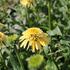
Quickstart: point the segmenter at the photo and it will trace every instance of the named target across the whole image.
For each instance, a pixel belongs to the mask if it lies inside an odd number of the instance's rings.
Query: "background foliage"
[[[34,5],[28,8],[24,8],[20,3],[19,0],[0,0],[0,31],[5,33],[7,35],[7,39],[5,43],[4,42],[4,46],[6,46],[6,48],[0,49],[0,70],[70,70],[70,0],[34,0],[37,1],[33,4]],[[28,28],[30,28],[31,27],[37,27],[41,28],[44,32],[48,33],[51,38],[51,42],[48,47],[44,47],[43,51],[42,51],[39,53],[33,53],[30,51],[26,51],[25,49],[21,48],[19,48],[19,42],[18,44],[19,36],[20,38],[22,32]]]

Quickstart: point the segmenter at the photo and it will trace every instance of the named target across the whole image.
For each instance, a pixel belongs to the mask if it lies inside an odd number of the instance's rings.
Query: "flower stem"
[[[49,0],[48,3],[48,21],[49,25],[49,29],[50,31],[52,27],[51,20],[51,1]],[[59,68],[57,64],[54,59],[55,58],[52,58],[54,56],[51,56],[51,60],[52,59],[58,69],[59,70]],[[52,52],[53,49],[52,46],[50,46],[51,52],[52,54],[53,50]],[[52,37],[51,39],[51,44],[52,42]]]
[[[26,24],[28,24],[28,8],[25,8],[26,14]]]
[[[20,66],[21,70],[24,70],[23,65],[21,61],[17,50],[16,51],[16,55],[18,59]]]
[[[48,18],[49,26],[49,30],[51,30],[51,4],[50,3],[52,2],[48,1]]]

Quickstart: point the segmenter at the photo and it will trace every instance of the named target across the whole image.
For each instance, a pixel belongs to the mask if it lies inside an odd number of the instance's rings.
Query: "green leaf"
[[[10,62],[13,68],[13,70],[19,70],[19,67],[13,56],[13,55],[10,54]]]
[[[45,55],[47,56],[50,50],[49,46],[47,46],[43,48],[44,50]]]
[[[48,60],[47,63],[46,67],[45,65],[45,70],[58,70],[54,62],[50,60]]]
[[[48,31],[48,34],[52,36],[57,35],[61,35],[62,37],[62,34],[60,28],[58,26],[53,30]]]
[[[6,26],[4,24],[0,23],[0,30],[4,28]]]

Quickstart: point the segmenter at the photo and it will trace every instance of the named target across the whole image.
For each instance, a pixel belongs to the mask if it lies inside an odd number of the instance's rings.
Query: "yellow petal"
[[[25,40],[26,39],[20,39],[19,42],[21,42]]]
[[[42,48],[41,47],[41,46],[39,42],[36,42],[36,48],[37,50]]]
[[[39,46],[36,42],[36,48],[38,51],[39,47],[38,49]]]
[[[22,36],[18,39],[24,39],[26,37]]]
[[[31,45],[32,45],[30,41],[27,48],[27,51]]]
[[[32,46],[32,52],[35,52],[35,43],[33,41]]]
[[[23,47],[24,45],[24,49],[26,47],[28,40],[24,40],[21,44],[20,47]]]
[[[46,41],[43,39],[39,39],[39,41],[42,46],[46,46]]]

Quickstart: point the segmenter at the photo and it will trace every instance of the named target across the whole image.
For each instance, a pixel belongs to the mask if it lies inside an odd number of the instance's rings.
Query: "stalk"
[[[21,70],[24,70],[23,65],[20,59],[18,51],[16,49],[16,52],[15,52],[20,65]]]
[[[49,26],[49,30],[51,30],[51,4],[50,3],[52,2],[48,1],[48,18]]]
[[[51,0],[49,0],[48,3],[48,17],[49,29],[50,31],[52,29],[51,18]],[[58,70],[59,70],[58,64],[56,63],[52,55],[51,58],[55,64]],[[54,51],[52,49],[54,48],[51,46],[50,45],[51,53]],[[51,41],[50,43],[52,44],[52,37],[51,38],[50,37]]]

